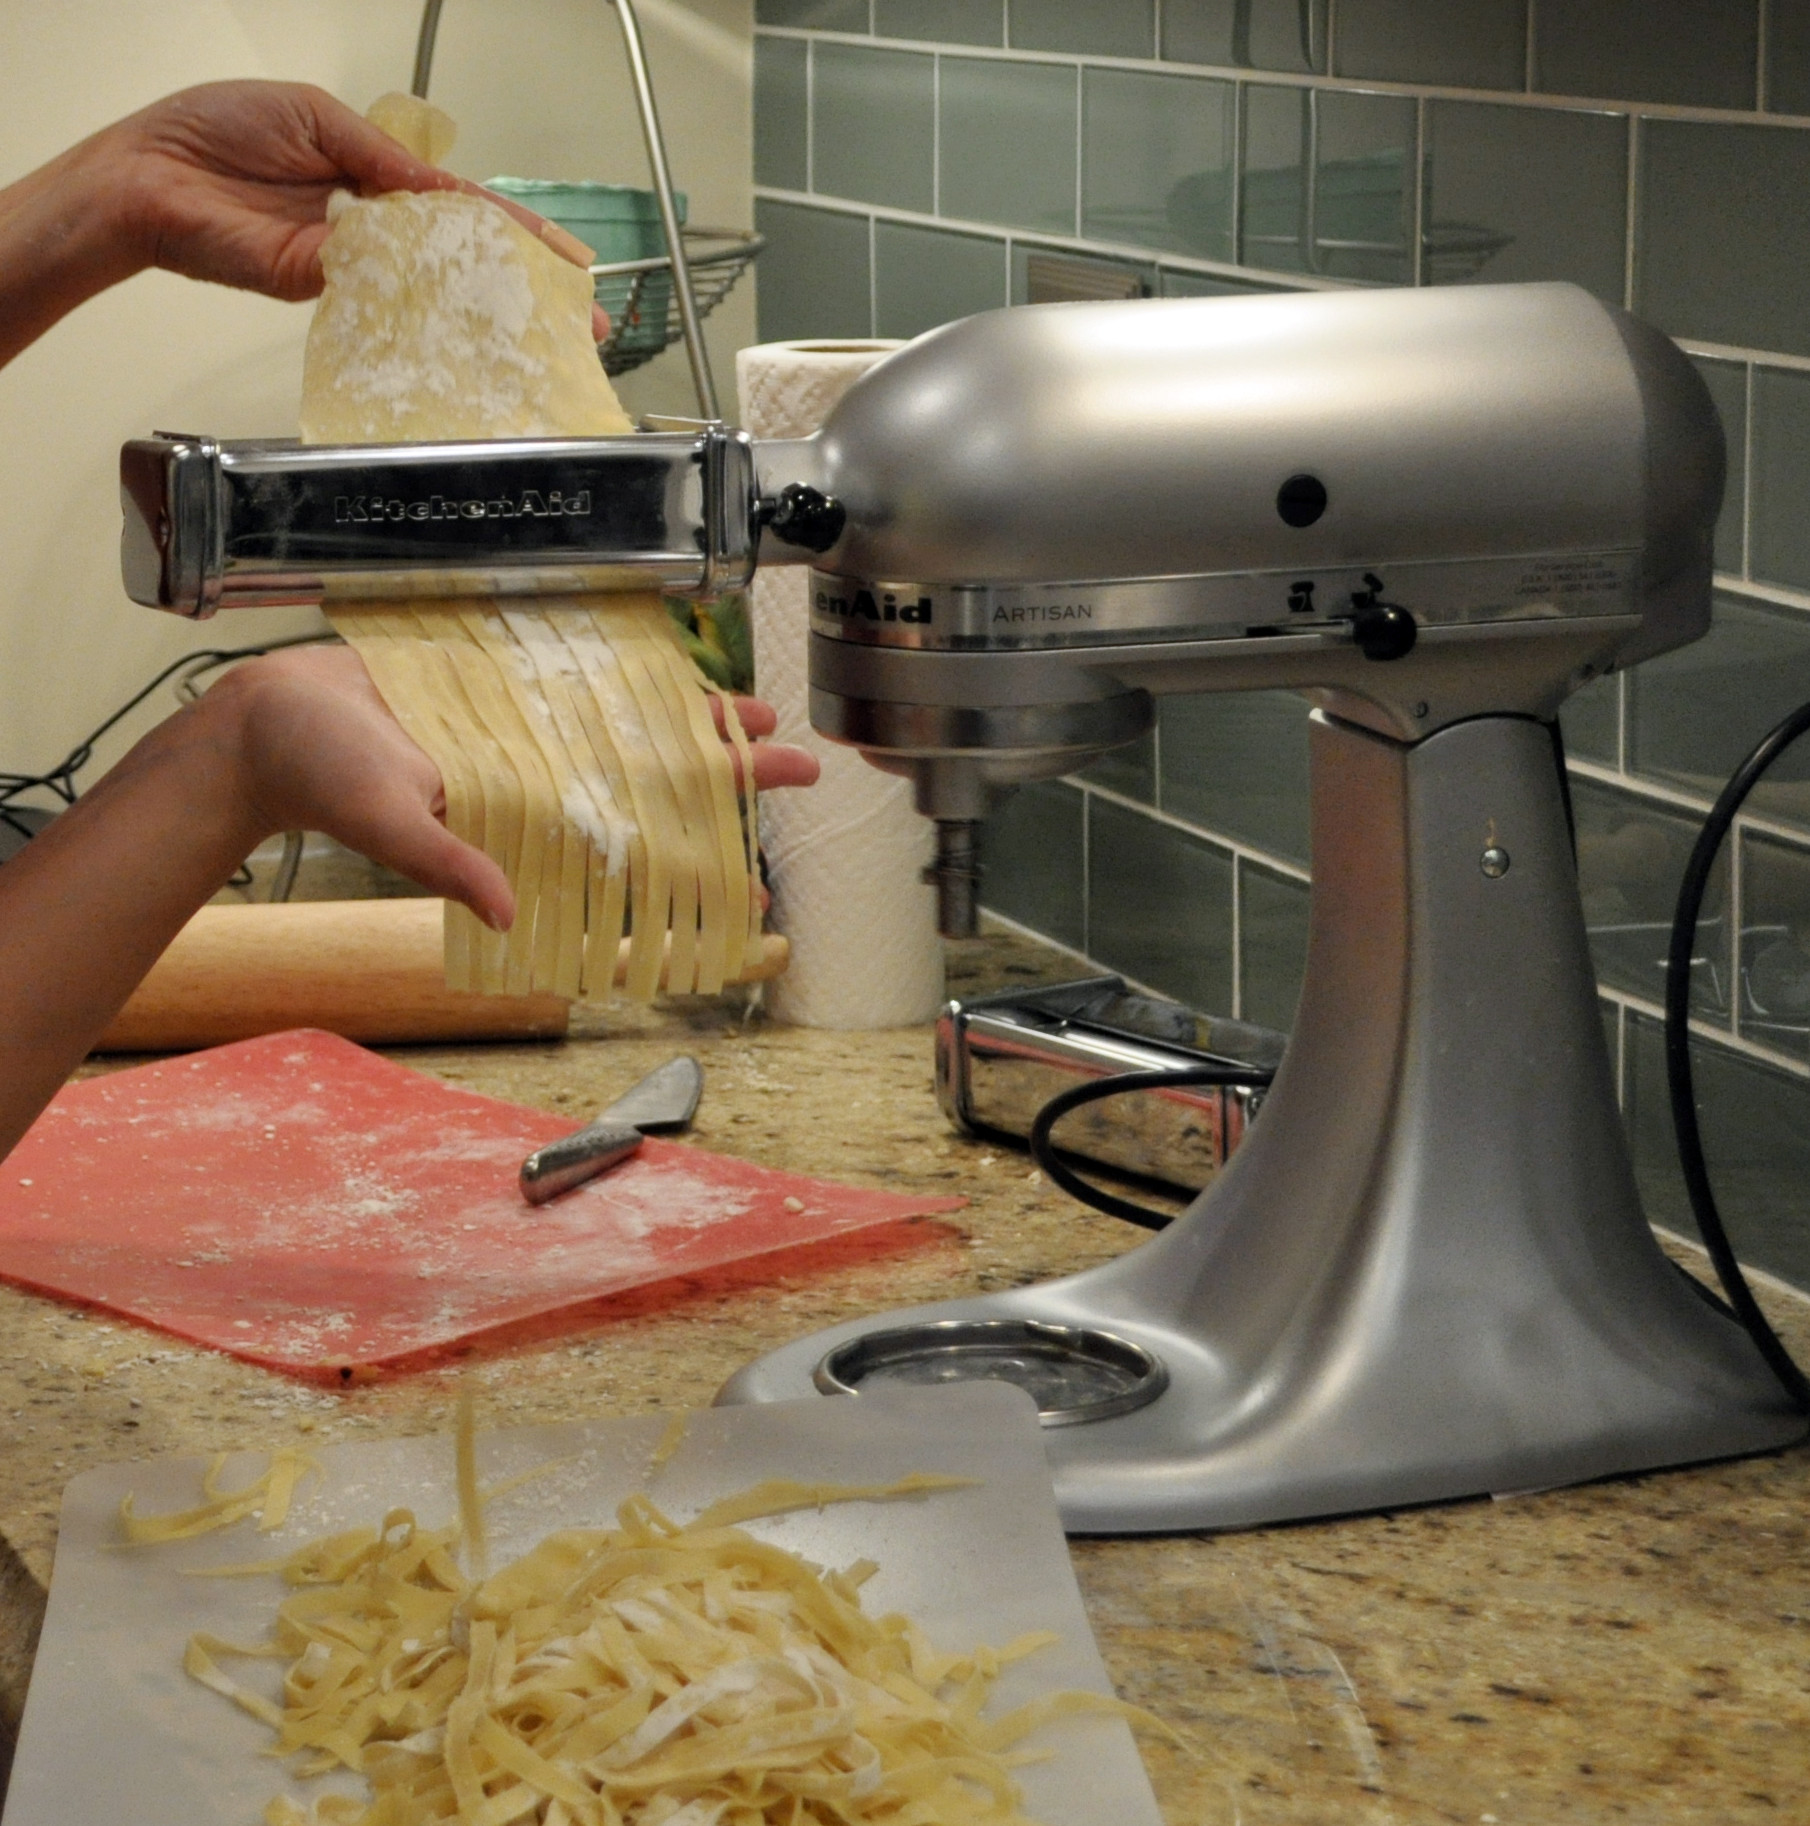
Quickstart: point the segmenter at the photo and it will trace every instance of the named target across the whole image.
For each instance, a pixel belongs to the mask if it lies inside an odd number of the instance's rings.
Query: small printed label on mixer
[[[555,488],[544,492],[530,488],[513,497],[459,498],[436,494],[416,500],[368,495],[342,495],[335,498],[334,519],[338,524],[395,523],[466,520],[498,520],[523,518],[588,517],[592,511],[592,494],[588,489],[567,494]]]
[[[1628,584],[1627,566],[1615,558],[1591,555],[1545,557],[1523,572],[1515,587],[1515,596],[1524,599],[1533,598],[1608,597],[1624,594]]]
[[[1083,602],[1046,604],[999,604],[994,607],[991,618],[993,624],[1036,624],[1092,621],[1094,616],[1093,604]]]

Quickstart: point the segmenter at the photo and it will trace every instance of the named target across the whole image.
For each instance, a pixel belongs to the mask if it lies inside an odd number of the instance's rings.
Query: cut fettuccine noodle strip
[[[920,1499],[971,1481],[923,1474],[876,1487],[771,1482],[719,1501],[683,1526],[637,1495],[620,1506],[616,1528],[563,1530],[481,1581],[460,1564],[473,1533],[468,1411],[461,1416],[463,1521],[433,1530],[396,1508],[378,1526],[317,1540],[271,1566],[288,1587],[267,1643],[239,1647],[200,1633],[184,1657],[188,1674],[262,1721],[298,1777],[349,1769],[367,1779],[370,1798],[322,1794],[307,1808],[281,1795],[265,1811],[266,1826],[1006,1826],[1028,1826],[1013,1768],[1046,1755],[1025,1742],[1051,1723],[1083,1714],[1116,1715],[1180,1741],[1160,1720],[1098,1693],[1057,1691],[995,1716],[988,1703],[1001,1669],[1056,1641],[1046,1633],[954,1654],[935,1647],[909,1618],[861,1608],[871,1561],[825,1572],[736,1524],[826,1503]],[[248,1658],[284,1661],[280,1703],[234,1680],[222,1664]]]

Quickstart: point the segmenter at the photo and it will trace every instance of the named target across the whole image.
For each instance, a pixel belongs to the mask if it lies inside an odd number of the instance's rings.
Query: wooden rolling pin
[[[416,898],[207,906],[182,930],[104,1034],[97,1052],[186,1051],[296,1027],[318,1028],[370,1044],[562,1037],[566,1033],[570,1004],[551,996],[509,997],[454,993],[445,987],[442,960],[442,900]],[[734,980],[770,979],[786,968],[786,940],[768,934],[760,963]],[[626,971],[627,940],[618,962],[617,982]]]

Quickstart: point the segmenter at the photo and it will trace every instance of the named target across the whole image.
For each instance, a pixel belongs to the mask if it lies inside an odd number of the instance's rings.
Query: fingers
[[[403,823],[389,822],[380,845],[366,852],[440,896],[463,904],[495,930],[505,932],[514,921],[515,902],[505,874],[492,858],[454,836],[426,812]]]
[[[760,699],[738,695],[734,700],[738,718],[745,733],[752,739],[759,739],[772,734],[777,726],[778,716],[771,706]],[[713,692],[710,699],[711,712],[719,734],[727,734],[722,697]]]

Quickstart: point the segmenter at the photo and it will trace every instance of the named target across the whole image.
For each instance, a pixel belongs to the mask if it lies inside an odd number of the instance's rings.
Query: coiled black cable
[[[1222,1065],[1126,1072],[1084,1083],[1058,1095],[1043,1106],[1029,1131],[1029,1149],[1034,1160],[1055,1185],[1090,1207],[1151,1230],[1160,1230],[1173,1221],[1169,1213],[1115,1196],[1085,1181],[1061,1160],[1052,1138],[1052,1130],[1065,1116],[1088,1104],[1135,1091],[1208,1086],[1267,1088],[1274,1074],[1257,1067]]]
[[[1710,1183],[1696,1106],[1689,1029],[1691,966],[1702,903],[1716,858],[1743,804],[1772,764],[1810,727],[1810,703],[1788,715],[1759,742],[1728,781],[1703,826],[1684,871],[1674,915],[1667,961],[1664,1026],[1667,1079],[1680,1167],[1699,1232],[1732,1309],[1796,1406],[1810,1414],[1810,1382],[1767,1320],[1746,1281],[1729,1240]]]

